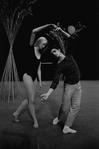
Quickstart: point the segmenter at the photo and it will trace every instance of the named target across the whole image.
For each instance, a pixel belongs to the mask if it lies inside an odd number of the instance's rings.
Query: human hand
[[[55,30],[56,31],[58,31],[62,29],[60,27],[56,27]]]
[[[57,27],[57,25],[56,25],[52,23],[50,24],[52,28],[56,29]]]
[[[43,94],[39,97],[41,97],[41,102],[42,102],[46,100],[47,100],[48,96],[47,92],[46,94]]]
[[[42,86],[39,85],[39,90],[41,90]]]
[[[42,87],[42,83],[40,81],[39,86],[39,91]]]

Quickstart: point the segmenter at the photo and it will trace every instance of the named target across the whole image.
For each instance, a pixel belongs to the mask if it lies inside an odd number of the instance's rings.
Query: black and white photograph
[[[99,149],[99,41],[99,4],[98,0],[91,1],[87,0],[45,0],[0,0],[0,149],[78,149]]]

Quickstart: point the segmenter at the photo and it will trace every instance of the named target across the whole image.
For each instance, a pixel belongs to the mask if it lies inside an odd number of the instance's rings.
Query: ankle
[[[13,113],[14,116],[18,116],[19,114],[16,112]]]
[[[34,123],[38,123],[37,119],[34,119]]]
[[[66,125],[64,125],[64,128],[70,129],[70,127]]]

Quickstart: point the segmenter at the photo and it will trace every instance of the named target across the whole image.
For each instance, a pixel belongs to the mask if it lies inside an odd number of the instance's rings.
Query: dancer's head
[[[48,41],[45,37],[41,37],[37,39],[34,45],[35,49],[35,54],[38,59],[39,59],[40,55],[47,49]]]
[[[44,52],[45,50],[45,48],[48,43],[47,39],[44,37],[39,37],[36,41],[34,45],[34,47],[38,47],[39,49],[43,49],[39,51],[43,52],[42,51]]]
[[[63,55],[64,55],[60,49],[54,48],[51,50],[51,54],[53,54],[57,59],[61,59],[59,58],[63,57]]]
[[[75,27],[71,25],[69,27],[68,25],[67,31],[68,29],[68,33],[72,35],[73,34],[75,33]]]

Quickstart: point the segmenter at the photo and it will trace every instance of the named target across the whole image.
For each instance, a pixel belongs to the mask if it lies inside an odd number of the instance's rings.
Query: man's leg
[[[56,117],[53,121],[54,126],[56,124],[61,120],[63,120],[64,116],[66,120],[66,117],[69,111],[71,105],[71,101],[72,95],[75,89],[76,88],[71,88],[71,86],[67,84],[64,85],[64,86],[62,98],[62,102],[61,106],[59,110],[58,117]]]
[[[80,108],[81,98],[81,88],[80,83],[78,83],[76,91],[74,92],[71,100],[71,105],[68,115],[65,125],[63,131],[63,133],[68,133],[69,131],[72,133],[76,133],[76,131],[71,129],[71,130],[68,128],[71,127],[78,112]]]

